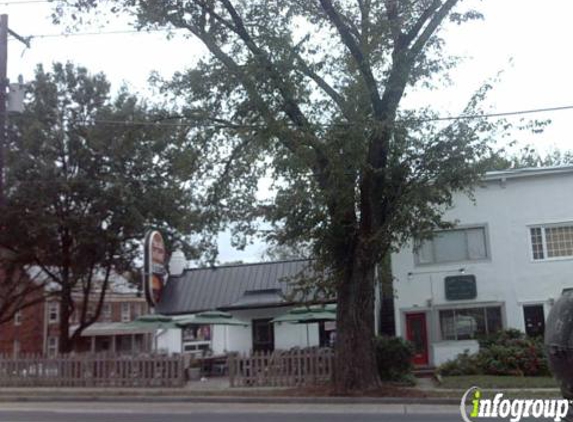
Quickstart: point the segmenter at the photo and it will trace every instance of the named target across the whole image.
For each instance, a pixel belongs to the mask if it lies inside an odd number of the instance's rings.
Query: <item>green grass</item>
[[[465,390],[473,386],[477,386],[484,389],[512,389],[516,388],[525,389],[548,388],[559,388],[557,381],[550,377],[528,377],[506,376],[473,375],[475,376],[457,376],[443,377],[443,381],[437,388],[452,389],[456,389]]]

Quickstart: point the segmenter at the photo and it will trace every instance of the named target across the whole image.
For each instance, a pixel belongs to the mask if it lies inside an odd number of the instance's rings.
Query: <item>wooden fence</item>
[[[315,384],[328,382],[332,379],[334,354],[332,349],[320,349],[297,349],[289,351],[261,352],[253,354],[249,356],[236,354],[231,354],[228,359],[229,377],[231,387],[242,386],[295,386]]]
[[[185,362],[181,356],[138,355],[106,355],[69,355],[50,358],[46,357],[25,355],[16,357],[0,355],[0,387],[23,387],[27,386],[66,387],[179,387],[185,385]]]

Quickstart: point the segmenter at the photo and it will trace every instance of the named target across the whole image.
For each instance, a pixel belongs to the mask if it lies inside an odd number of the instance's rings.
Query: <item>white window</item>
[[[55,337],[52,336],[48,337],[48,348],[47,353],[48,351],[48,356],[54,356],[58,354],[58,337]]]
[[[441,310],[439,313],[442,340],[459,340],[478,339],[490,334],[494,333],[502,329],[501,306],[494,306],[492,307],[483,307]]]
[[[14,325],[17,326],[21,325],[22,321],[22,312],[23,311],[19,310],[14,314]]]
[[[486,238],[486,231],[485,227],[474,227],[468,228],[440,231],[436,232],[432,239],[422,242],[415,251],[416,261],[418,265],[468,261],[483,260],[489,257]]]
[[[573,223],[567,224],[530,227],[530,234],[532,253],[533,260],[540,260],[556,258],[573,257]]]
[[[112,307],[111,303],[105,303],[103,304],[102,315],[103,321],[108,322],[110,322],[112,318]]]
[[[121,321],[124,322],[128,322],[131,320],[130,309],[130,303],[128,302],[123,302],[121,305]]]
[[[48,305],[48,322],[51,323],[59,323],[60,306],[59,302],[49,302]]]

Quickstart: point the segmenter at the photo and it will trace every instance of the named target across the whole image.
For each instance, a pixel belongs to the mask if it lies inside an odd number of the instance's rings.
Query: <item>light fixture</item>
[[[465,268],[460,268],[459,271],[460,274],[465,274]]]

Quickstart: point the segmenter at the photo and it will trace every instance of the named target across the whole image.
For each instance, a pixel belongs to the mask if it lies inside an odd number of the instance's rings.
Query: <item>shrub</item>
[[[471,354],[467,351],[463,352],[465,353],[460,354],[454,359],[446,362],[440,366],[437,371],[440,375],[445,376],[475,375],[481,374],[481,372],[476,354]]]
[[[496,343],[482,349],[478,354],[479,366],[481,367],[483,374],[492,375],[544,376],[550,374],[542,340],[538,338],[526,338],[523,336],[520,338],[505,338]]]
[[[385,381],[407,381],[411,376],[413,367],[412,362],[414,351],[411,343],[398,337],[381,336],[375,339],[375,345],[377,365],[380,378]]]
[[[517,330],[506,330],[480,340],[480,351],[475,355],[461,354],[455,359],[445,363],[438,368],[438,372],[442,375],[474,375],[478,374],[489,375],[540,376],[550,375],[547,359],[545,355],[543,341],[539,338],[528,338],[522,333]]]

